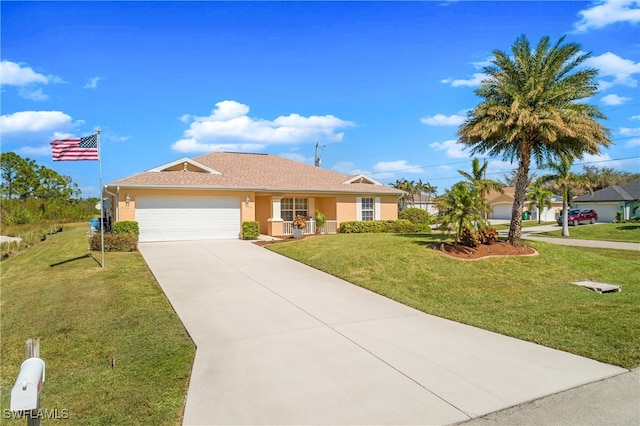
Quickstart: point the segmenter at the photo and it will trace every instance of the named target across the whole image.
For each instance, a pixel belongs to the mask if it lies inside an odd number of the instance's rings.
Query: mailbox
[[[39,408],[39,395],[42,384],[45,378],[45,364],[43,360],[34,356],[24,361],[21,366],[16,382],[11,392],[10,411],[26,411]]]

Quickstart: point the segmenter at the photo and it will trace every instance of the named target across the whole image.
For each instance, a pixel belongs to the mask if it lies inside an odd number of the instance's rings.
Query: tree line
[[[49,222],[47,221],[66,222],[85,220],[92,217],[95,211],[94,206],[99,199],[82,199],[80,190],[77,184],[68,176],[61,175],[54,170],[38,164],[32,159],[24,158],[13,152],[0,153],[0,172],[1,222],[3,226],[20,225]]]

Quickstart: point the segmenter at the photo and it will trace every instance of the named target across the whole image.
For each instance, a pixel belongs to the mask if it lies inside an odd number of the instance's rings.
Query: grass
[[[1,326],[0,407],[9,410],[11,390],[24,357],[25,340],[34,336],[41,339],[41,357],[46,361],[46,378],[41,395],[41,408],[51,410],[69,410],[65,425],[145,424],[180,424],[195,347],[139,253],[105,253],[105,269],[99,268],[100,253],[87,253],[86,224],[78,225],[65,225],[64,232],[53,235],[44,242],[12,256],[1,264]],[[3,424],[23,424],[24,420],[3,420]]]
[[[627,223],[612,223],[592,225],[569,226],[569,238],[576,239],[598,240],[624,242],[640,242],[640,223],[633,222]],[[561,237],[561,228],[559,230],[535,234],[539,236]]]
[[[495,257],[472,262],[451,259],[431,249],[430,245],[442,239],[442,235],[432,234],[399,235],[395,234],[338,234],[309,238],[296,242],[269,245],[269,249],[302,262],[422,311],[439,316],[627,368],[640,367],[640,258],[636,252],[557,246],[540,242],[526,242],[540,252],[536,257]],[[569,283],[586,279],[623,285],[623,292],[601,295]]]

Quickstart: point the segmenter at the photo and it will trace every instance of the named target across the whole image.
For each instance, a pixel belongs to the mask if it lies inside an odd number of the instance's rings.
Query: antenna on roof
[[[319,148],[323,150],[325,149],[325,145],[319,145],[319,142],[316,142],[315,151],[315,161],[314,163],[316,167],[319,167],[322,161],[319,155]]]

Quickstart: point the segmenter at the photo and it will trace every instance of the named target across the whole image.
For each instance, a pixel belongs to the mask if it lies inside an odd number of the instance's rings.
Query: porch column
[[[315,218],[315,198],[308,198],[308,216],[312,218]]]
[[[271,216],[268,220],[268,234],[271,236],[283,236],[283,220],[281,216],[281,196],[272,196],[271,199],[270,214]]]

